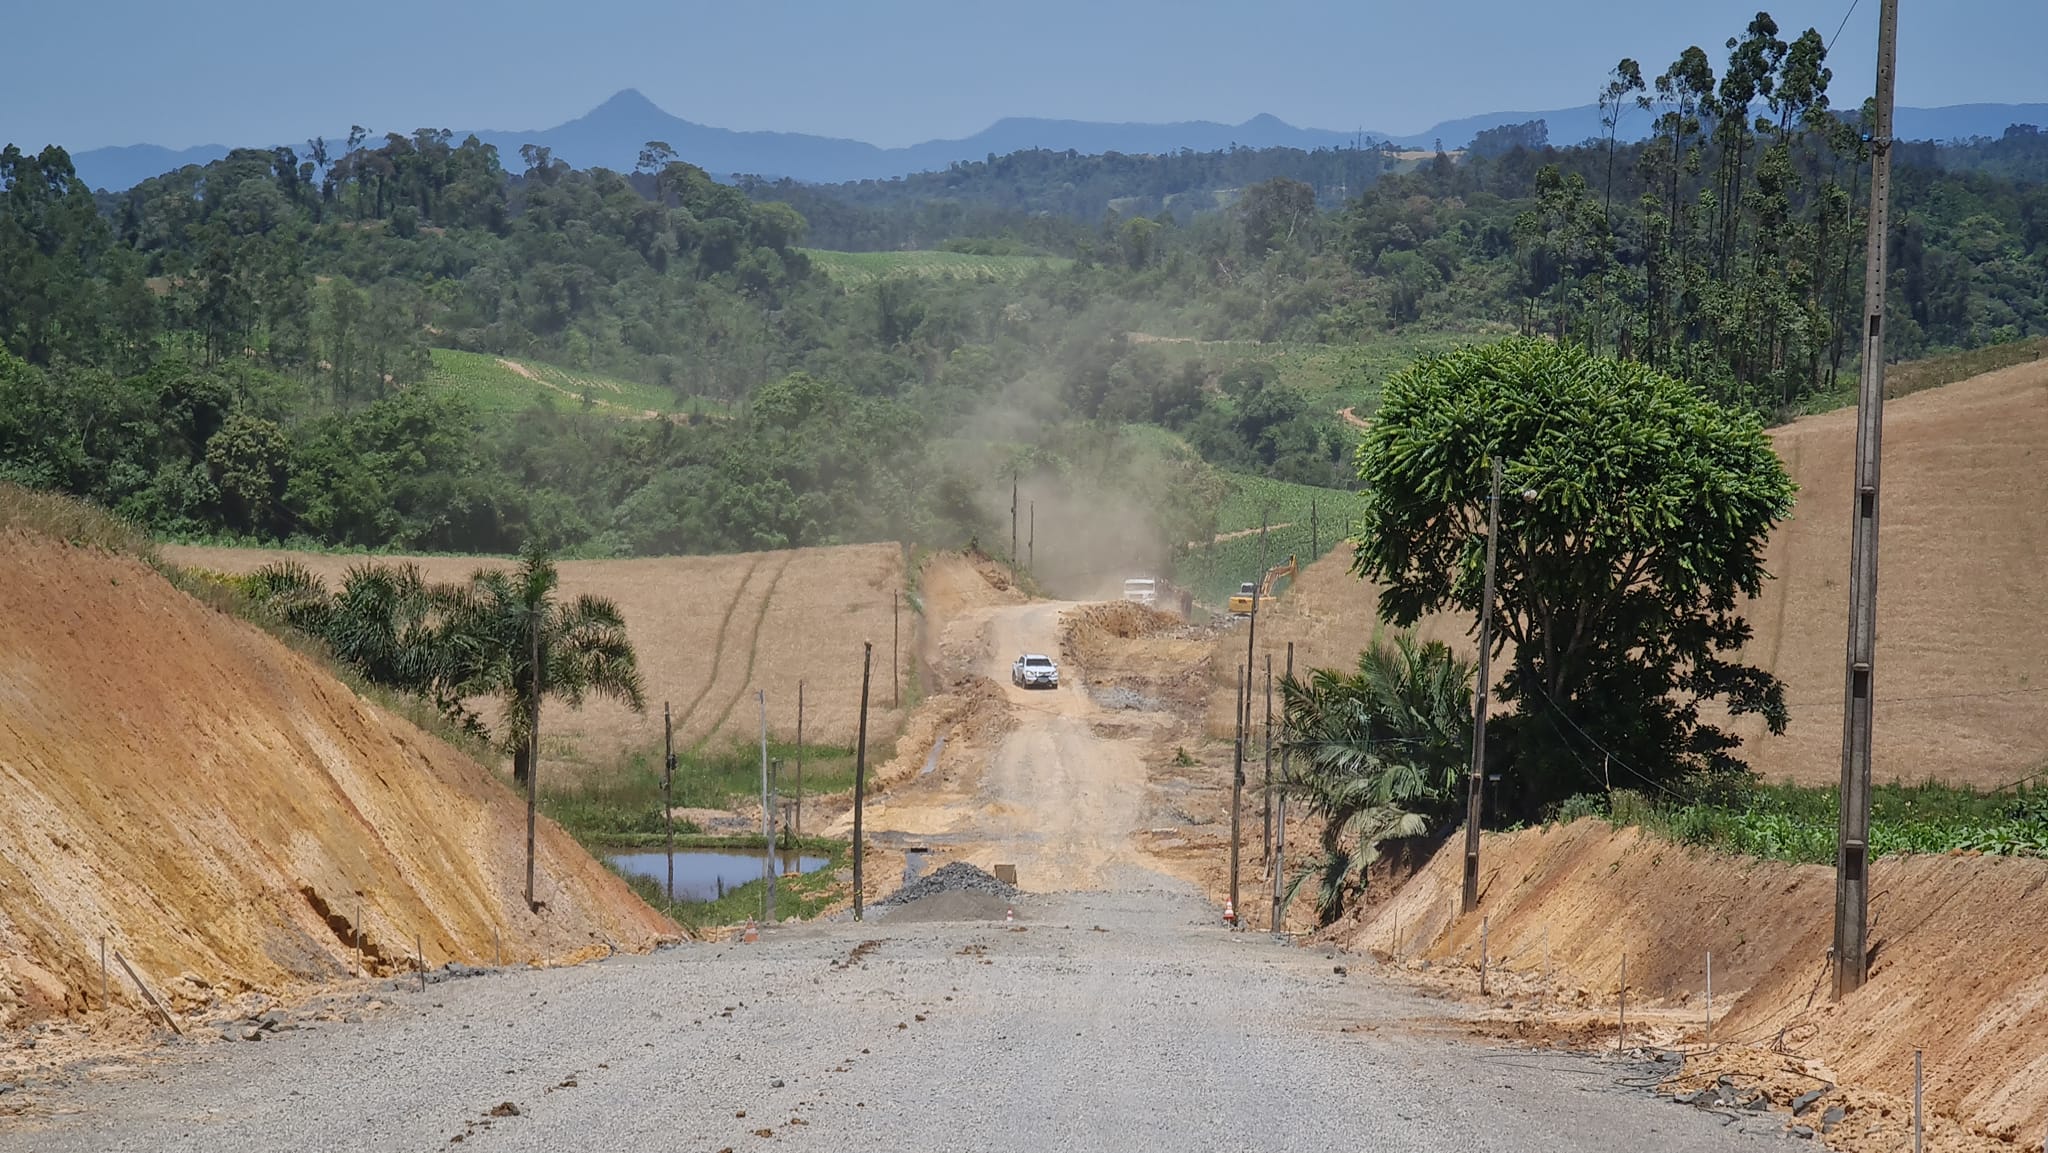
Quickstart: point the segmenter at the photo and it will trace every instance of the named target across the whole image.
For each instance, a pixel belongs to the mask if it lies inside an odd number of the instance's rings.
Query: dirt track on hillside
[[[672,704],[679,742],[714,745],[751,739],[757,730],[754,690],[767,691],[771,732],[782,740],[795,737],[798,681],[804,681],[806,741],[852,745],[857,727],[862,641],[875,641],[877,665],[871,700],[870,734],[893,735],[903,723],[888,682],[893,596],[902,586],[902,553],[896,545],[877,544],[717,556],[558,562],[563,595],[601,595],[618,603],[637,651],[649,708],[643,715],[608,700],[588,699],[579,711],[550,700],[544,705],[545,766],[574,773],[611,763],[623,752],[657,750],[662,735],[661,702]],[[488,557],[394,557],[172,546],[163,551],[174,564],[210,571],[240,574],[285,558],[303,563],[334,587],[351,567],[367,562],[412,561],[433,581],[460,582],[479,568],[512,563]],[[902,614],[904,675],[908,681],[916,618],[906,605]]]
[[[524,805],[485,768],[374,705],[277,640],[178,591],[141,562],[16,534],[0,542],[0,777],[0,1021],[101,1008],[98,940],[103,935],[179,1010],[252,990],[283,993],[346,974],[359,930],[368,967],[379,974],[410,970],[416,934],[430,964],[492,962],[499,942],[512,962],[645,947],[674,930],[550,822],[539,828],[539,915],[524,906]],[[140,1003],[117,967],[111,990],[124,1015]]]

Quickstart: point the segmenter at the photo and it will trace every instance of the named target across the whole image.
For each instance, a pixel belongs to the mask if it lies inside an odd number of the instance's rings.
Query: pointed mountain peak
[[[615,93],[592,111],[591,116],[644,116],[649,114],[662,115],[667,114],[635,88],[625,88]]]
[[[1260,113],[1245,122],[1240,128],[1254,128],[1268,130],[1280,129],[1292,130],[1293,126],[1270,113]]]

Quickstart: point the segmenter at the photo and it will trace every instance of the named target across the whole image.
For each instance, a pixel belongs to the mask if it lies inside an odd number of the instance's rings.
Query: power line
[[[1837,31],[1829,40],[1826,46],[1826,51],[1831,52],[1835,42],[1845,28],[1847,23],[1854,13],[1860,0],[1852,0],[1849,8],[1838,27]]]

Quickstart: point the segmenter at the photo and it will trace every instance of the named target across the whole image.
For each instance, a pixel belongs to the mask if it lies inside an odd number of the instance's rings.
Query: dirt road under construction
[[[932,646],[955,682],[936,698],[979,702],[947,714],[928,749],[910,749],[871,813],[877,842],[1019,871],[1014,925],[991,908],[975,920],[924,918],[916,905],[763,930],[759,943],[697,943],[565,969],[507,971],[417,988],[401,980],[329,1001],[267,1031],[236,1026],[146,1061],[112,1061],[75,1071],[33,1111],[4,1122],[0,1148],[46,1151],[344,1149],[1124,1149],[1221,1150],[1371,1147],[1392,1150],[1731,1150],[1779,1145],[1783,1118],[1677,1108],[1647,1091],[1673,1067],[1483,1046],[1460,1036],[1464,1012],[1356,969],[1362,958],[1223,928],[1209,892],[1159,840],[1155,826],[1202,806],[1159,753],[1201,715],[1104,704],[1105,686],[1069,658],[1061,689],[1028,693],[1008,685],[1007,663],[1019,651],[1059,652],[1074,607],[997,596],[963,576],[963,599]]]

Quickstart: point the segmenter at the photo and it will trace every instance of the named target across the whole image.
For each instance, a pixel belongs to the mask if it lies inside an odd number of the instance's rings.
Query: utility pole
[[[794,831],[797,837],[801,839],[802,770],[804,757],[803,734],[805,682],[800,679],[798,686],[798,701],[797,705],[795,799]]]
[[[1268,926],[1277,935],[1283,928],[1284,892],[1285,792],[1277,800],[1274,833],[1272,871],[1272,909]],[[1284,790],[1289,781],[1290,751],[1283,738],[1281,758],[1281,783]],[[1287,650],[1286,677],[1292,680],[1294,643],[1289,641]],[[1283,708],[1283,731],[1285,717]]]
[[[1262,863],[1270,869],[1271,862],[1273,829],[1273,742],[1272,738],[1273,700],[1272,659],[1269,652],[1265,657],[1265,706],[1262,733],[1264,784],[1262,796]]]
[[[1466,839],[1461,912],[1469,913],[1477,906],[1484,772],[1485,740],[1490,680],[1491,619],[1493,613],[1500,505],[1503,471],[1500,460],[1492,461],[1488,522],[1486,562],[1478,640],[1479,646],[1471,768],[1469,773]]]
[[[899,661],[901,591],[892,592],[892,707],[901,708],[900,689],[901,683]]]
[[[1010,511],[1012,515],[1012,538],[1009,558],[1012,571],[1012,585],[1017,583],[1018,571],[1016,554],[1018,550],[1018,488],[1017,473],[1013,468],[1012,502]]]
[[[540,623],[538,611],[531,611],[529,617],[531,698],[530,703],[527,767],[526,899],[530,911],[537,910],[535,879],[538,763],[540,755],[539,727],[542,686],[542,667],[540,655]]]
[[[672,905],[674,901],[674,861],[673,778],[676,761],[673,747],[672,722],[669,704],[664,701],[664,818],[666,829],[667,869],[667,899]]]
[[[1027,571],[1031,571],[1035,574],[1035,499],[1029,503],[1028,531],[1026,548],[1027,556]]]
[[[1241,823],[1241,798],[1245,779],[1244,766],[1249,686],[1246,666],[1240,666],[1237,673],[1237,684],[1234,698],[1236,734],[1234,747],[1229,864],[1229,909],[1235,911],[1239,895]]]
[[[765,700],[765,690],[757,690],[760,718],[760,749],[766,884],[763,899],[763,924],[774,924],[776,876],[777,866],[773,828],[773,810],[771,805],[769,779],[769,765]]]
[[[864,843],[863,828],[866,741],[869,689],[869,673],[873,644],[864,641],[863,673],[856,754],[856,777],[854,793],[853,846],[853,911],[855,921],[863,920]]]
[[[1316,498],[1312,496],[1311,505],[1311,542],[1310,557],[1312,562],[1320,557],[1319,544],[1318,506]]]
[[[1860,988],[1866,980],[1868,960],[1868,841],[1871,798],[1871,755],[1879,525],[1879,495],[1884,369],[1883,321],[1886,297],[1890,162],[1893,128],[1897,0],[1881,0],[1876,87],[1876,116],[1871,143],[1872,179],[1868,231],[1863,343],[1859,386],[1849,594],[1842,766],[1838,836],[1834,996],[1838,999]]]

